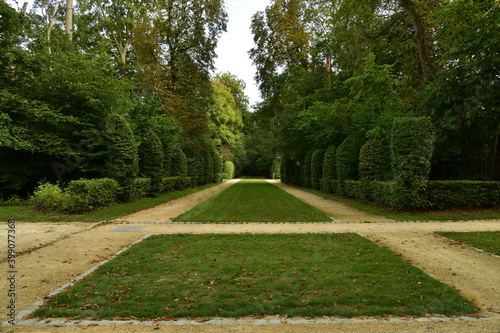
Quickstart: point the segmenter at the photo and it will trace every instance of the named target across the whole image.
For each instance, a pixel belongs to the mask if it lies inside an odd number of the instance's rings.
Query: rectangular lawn
[[[102,266],[67,292],[55,296],[42,308],[35,312],[34,316],[108,319],[127,318],[151,319],[166,318],[201,318],[275,315],[309,317],[334,316],[349,317],[362,316],[411,315],[421,316],[428,313],[451,315],[475,314],[477,309],[470,301],[460,296],[454,289],[437,281],[387,250],[356,234],[222,235],[179,235],[152,236]]]
[[[305,203],[262,179],[243,179],[210,199],[174,219],[174,221],[187,222],[327,222],[332,220],[329,217],[315,208]]]
[[[491,232],[436,232],[440,235],[452,239],[458,242],[467,244],[474,247],[490,252],[495,254],[500,255],[500,231],[495,231]]]

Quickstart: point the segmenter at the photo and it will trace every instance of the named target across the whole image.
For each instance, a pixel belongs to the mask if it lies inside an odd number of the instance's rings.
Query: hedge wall
[[[484,208],[491,208],[500,207],[500,182],[484,181],[428,181],[426,195],[430,209],[441,210],[459,208],[467,208],[471,209]]]
[[[332,145],[325,151],[323,163],[322,184],[321,190],[327,193],[332,193],[333,191],[332,184],[332,180],[335,180],[337,175],[336,164],[336,146]]]
[[[311,162],[311,186],[315,189],[319,190],[321,187],[321,183],[323,171],[323,162],[325,153],[325,149],[316,149],[312,155]]]
[[[68,196],[65,206],[65,211],[72,213],[85,213],[99,208],[106,207],[116,202],[117,195],[119,192],[119,185],[116,180],[108,178],[104,178],[102,179],[91,179],[89,180],[83,179],[71,181],[65,191]]]
[[[382,180],[385,178],[384,175],[386,171],[385,166],[385,161],[388,156],[384,156],[384,148],[380,140],[376,139],[370,139],[363,145],[360,151],[359,160],[359,176],[361,180]]]
[[[302,185],[308,187],[312,186],[311,179],[311,165],[313,150],[311,150],[306,154],[302,167]]]
[[[337,178],[339,182],[338,185],[338,190],[339,194],[344,194],[344,182],[347,180],[356,180],[358,176],[359,158],[360,149],[364,142],[363,138],[357,136],[351,135],[345,139],[341,145],[337,148],[336,157]]]
[[[233,162],[231,161],[225,161],[223,167],[223,178],[226,179],[233,179],[235,174],[235,166]]]

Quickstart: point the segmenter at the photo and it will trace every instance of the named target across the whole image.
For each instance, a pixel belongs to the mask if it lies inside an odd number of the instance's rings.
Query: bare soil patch
[[[451,245],[446,240],[433,235],[433,231],[487,231],[500,230],[500,220],[490,221],[399,223],[349,223],[301,224],[136,224],[142,227],[129,232],[116,232],[112,230],[122,226],[117,223],[86,230],[50,245],[17,258],[17,310],[23,310],[51,292],[138,239],[144,235],[158,233],[168,234],[181,233],[294,233],[355,232],[363,235],[401,255],[412,263],[439,280],[451,285],[470,298],[482,309],[490,311],[484,313],[490,320],[436,323],[432,322],[388,323],[374,325],[365,323],[322,325],[273,325],[258,327],[253,325],[231,326],[183,326],[167,328],[179,332],[220,332],[224,331],[239,332],[310,332],[431,332],[500,332],[500,259],[466,248]],[[190,196],[177,200],[176,204],[165,205],[127,216],[119,221],[155,222],[150,217],[156,217],[157,221],[165,221],[185,211],[231,184],[226,183],[204,191],[197,199]],[[41,240],[44,232],[60,224],[18,223],[18,231],[25,230],[24,237],[20,232],[18,242],[25,248]],[[83,328],[63,327],[4,327],[4,332],[80,332]],[[85,331],[94,332],[128,331],[143,332],[153,331],[155,327],[141,326],[119,326],[111,324],[104,327],[86,327]],[[0,313],[1,323],[6,317],[7,279],[0,279]],[[63,224],[56,228],[59,234],[79,228],[90,227],[91,223]],[[8,270],[5,262],[0,264],[2,277]],[[320,199],[317,204],[321,206],[328,199]],[[56,231],[46,232],[52,238]],[[0,231],[4,237],[5,230],[3,225]]]

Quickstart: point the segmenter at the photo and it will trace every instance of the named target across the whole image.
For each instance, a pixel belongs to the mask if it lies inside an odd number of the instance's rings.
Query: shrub
[[[174,146],[171,150],[170,160],[171,162],[170,171],[170,175],[173,177],[187,177],[187,171],[188,169],[187,164],[187,160],[186,156],[183,151],[179,146]]]
[[[203,169],[204,162],[203,157],[198,153],[192,157],[188,158],[188,176],[191,177],[194,186],[201,184],[203,180],[203,176],[204,168]]]
[[[384,156],[384,147],[379,139],[370,139],[363,145],[360,151],[359,160],[359,175],[361,180],[383,180],[385,171],[384,164],[385,164],[386,156]]]
[[[235,166],[233,162],[231,161],[226,161],[225,163],[224,161],[223,178],[226,179],[233,179],[235,174]]]
[[[480,208],[491,208],[500,207],[500,182],[482,181],[429,181],[427,185],[427,198],[430,208],[438,210],[461,208],[475,209]]]
[[[311,165],[313,150],[311,150],[306,154],[302,167],[302,185],[308,187],[312,186],[311,181]]]
[[[271,170],[271,174],[274,180],[275,179],[281,179],[281,173],[282,159],[280,158],[278,158],[273,161],[273,162]]]
[[[321,182],[323,171],[323,162],[325,153],[325,149],[316,149],[312,155],[311,160],[311,184],[313,188],[319,190],[321,186]]]
[[[165,179],[164,177],[162,181],[163,193],[167,193],[175,191],[176,188],[180,179],[180,177],[166,177]]]
[[[214,167],[213,182],[218,183],[222,181],[222,176],[223,166],[221,157],[219,155],[218,151],[214,146],[211,151],[212,158]]]
[[[161,180],[164,174],[164,165],[163,146],[159,138],[152,129],[147,129],[141,139],[141,142],[139,148],[139,175],[142,177],[151,179],[151,186],[150,193],[152,194],[161,192]]]
[[[430,171],[433,149],[434,137],[431,120],[427,117],[413,118],[403,118],[395,119],[392,130],[391,149],[391,164],[395,182],[395,208],[413,211],[422,208],[426,208],[426,190],[428,175]]]
[[[67,200],[65,195],[62,189],[58,185],[47,183],[43,183],[38,186],[35,190],[33,194],[30,199],[31,204],[38,210],[43,211],[55,211],[62,210]]]
[[[327,150],[325,151],[323,163],[322,182],[321,190],[328,193],[333,193],[332,184],[332,180],[336,180],[336,146],[332,145],[327,148]]]
[[[23,199],[17,195],[12,195],[9,199],[5,200],[1,200],[0,198],[0,206],[24,206],[29,205],[29,201],[24,199]]]
[[[71,181],[65,191],[68,196],[66,210],[71,213],[83,213],[94,210],[98,208],[107,207],[116,201],[116,198],[119,191],[119,185],[116,180],[108,178],[104,178],[102,179],[93,179],[89,180],[83,179]]]
[[[358,176],[359,158],[359,154],[361,147],[363,144],[363,138],[353,135],[347,137],[337,149],[336,156],[337,177],[338,181],[338,190],[339,194],[344,194],[344,182],[347,180],[356,180]]]
[[[151,193],[151,179],[147,178],[136,178],[134,182],[134,188],[133,197],[134,199],[138,199],[143,198],[147,196]]]
[[[214,178],[215,178],[214,174],[214,170],[215,166],[214,164],[213,155],[210,153],[212,152],[208,150],[204,152],[203,156],[205,163],[205,168],[204,183],[206,184],[214,182]]]
[[[132,194],[134,186],[134,181],[138,173],[138,151],[132,131],[126,119],[120,115],[116,114],[111,114],[106,120],[106,136],[109,142],[109,154],[106,162],[106,166],[109,176],[117,181],[121,188],[120,199],[124,201],[128,201],[132,200]]]

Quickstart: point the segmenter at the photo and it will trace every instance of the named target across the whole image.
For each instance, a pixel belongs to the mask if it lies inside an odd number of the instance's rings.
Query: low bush
[[[62,189],[57,185],[49,183],[43,183],[38,186],[35,190],[33,194],[30,199],[30,203],[38,210],[43,211],[56,211],[61,210],[64,206],[66,201],[66,196]]]
[[[166,177],[168,178],[163,178],[162,182],[163,188],[163,193],[169,193],[175,191],[177,187],[177,183],[180,179],[182,177]]]
[[[394,182],[370,181],[345,181],[345,195],[368,203],[387,206],[392,206],[394,202]]]
[[[24,206],[29,205],[29,201],[18,196],[19,195],[14,195],[9,198],[10,199],[4,200],[0,199],[0,206]]]
[[[471,209],[484,208],[491,208],[500,207],[500,182],[484,181],[429,181],[427,185],[427,199],[429,203],[430,209],[437,210],[442,210],[458,208],[467,208]]]
[[[136,178],[134,182],[134,192],[132,196],[134,199],[138,199],[143,198],[149,195],[151,191],[151,179],[149,178]]]
[[[233,179],[235,174],[235,166],[233,162],[231,161],[225,161],[223,167],[223,179]]]
[[[71,181],[65,191],[68,196],[65,209],[66,210],[71,213],[82,213],[91,211],[100,208],[109,206],[116,201],[116,198],[120,188],[118,183],[116,180],[108,178],[101,179],[91,179],[89,180],[83,179]]]

